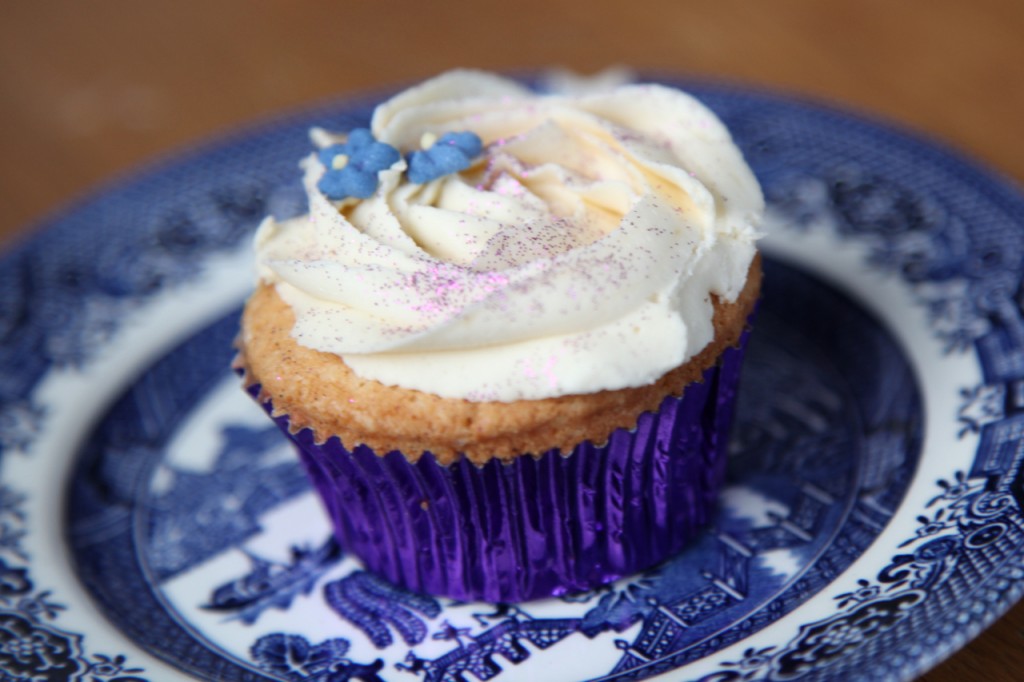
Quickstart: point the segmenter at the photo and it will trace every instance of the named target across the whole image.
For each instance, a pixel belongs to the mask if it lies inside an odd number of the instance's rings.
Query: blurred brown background
[[[31,225],[61,205],[148,160],[273,114],[353,91],[416,80],[458,65],[508,71],[562,65],[586,74],[616,64],[733,81],[822,99],[877,115],[939,139],[1024,184],[1024,6],[1020,0],[841,1],[789,0],[718,0],[714,2],[521,0],[511,3],[409,1],[365,2],[48,1],[2,3],[0,18],[0,246],[31,231]],[[1024,679],[1024,605],[923,679],[929,682]]]

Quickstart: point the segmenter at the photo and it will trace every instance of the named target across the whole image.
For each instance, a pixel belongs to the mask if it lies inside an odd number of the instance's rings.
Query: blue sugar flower
[[[389,168],[402,157],[396,148],[375,140],[368,129],[361,128],[351,131],[345,143],[328,146],[319,152],[319,158],[327,170],[318,183],[318,187],[329,199],[338,200],[350,197],[361,198],[368,198],[374,193],[378,185],[378,172]]]
[[[476,134],[466,131],[465,132],[447,132],[426,149],[412,152],[408,158],[408,178],[412,183],[423,184],[448,174],[460,171],[469,167],[473,158],[482,152],[482,141]]]

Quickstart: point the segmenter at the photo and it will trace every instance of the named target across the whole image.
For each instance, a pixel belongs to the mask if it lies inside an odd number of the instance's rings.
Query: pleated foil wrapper
[[[558,450],[519,456],[509,463],[493,460],[480,467],[464,458],[443,466],[428,452],[412,463],[398,451],[381,454],[361,445],[349,450],[336,436],[319,443],[309,428],[291,432],[288,414],[275,416],[271,401],[260,401],[260,384],[245,387],[297,447],[302,461],[329,514],[343,549],[359,558],[368,569],[409,590],[466,601],[517,602],[587,590],[656,565],[681,550],[712,517],[725,474],[727,445],[741,363],[749,331],[744,331],[739,346],[727,349],[701,380],[686,387],[682,397],[666,397],[657,412],[643,412],[634,429],[617,429],[604,444],[582,443],[566,454]]]

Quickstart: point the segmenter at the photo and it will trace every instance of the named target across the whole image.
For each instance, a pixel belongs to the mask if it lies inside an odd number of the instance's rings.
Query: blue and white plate
[[[348,680],[735,680],[910,679],[964,644],[1014,603],[1024,587],[1024,318],[1024,198],[1000,180],[934,145],[845,113],[769,95],[699,84],[691,89],[724,117],[763,183],[770,204],[764,301],[746,368],[727,491],[714,526],[682,554],[661,567],[590,593],[514,606],[458,603],[400,591],[367,572],[336,543],[292,452],[228,370],[239,308],[253,281],[247,241],[263,214],[294,215],[304,210],[296,161],[308,151],[307,127],[348,128],[366,122],[375,98],[351,100],[299,114],[169,161],[75,206],[0,263],[0,678],[121,682],[187,678],[337,682]]]

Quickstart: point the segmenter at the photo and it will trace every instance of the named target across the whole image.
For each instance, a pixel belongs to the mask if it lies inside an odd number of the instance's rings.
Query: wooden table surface
[[[519,0],[515,3],[392,1],[386,2],[82,2],[66,1],[4,2],[0,19],[0,246],[32,231],[32,225],[58,207],[151,159],[270,115],[357,90],[420,79],[459,65],[507,71],[561,65],[587,74],[616,64],[729,80],[822,99],[886,118],[942,140],[1024,185],[1024,2],[1013,0],[736,1],[694,2]],[[993,627],[922,679],[932,682],[1024,680],[1024,605],[1019,605]]]

